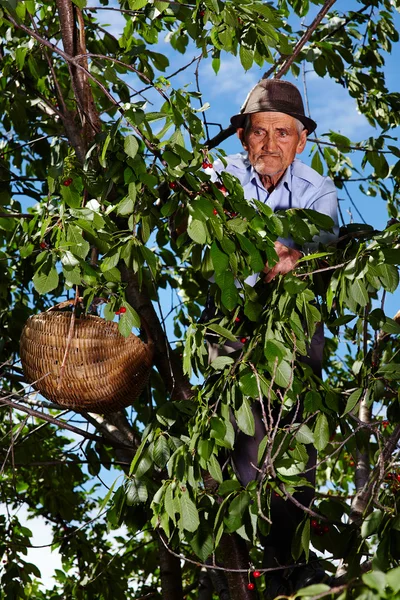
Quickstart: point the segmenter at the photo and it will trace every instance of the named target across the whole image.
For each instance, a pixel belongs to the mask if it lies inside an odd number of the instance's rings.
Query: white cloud
[[[227,104],[233,108],[233,112],[239,111],[249,92],[262,76],[262,71],[253,69],[251,71],[245,72],[241,66],[239,58],[231,57],[222,57],[218,74],[216,75],[209,60],[203,66],[200,71],[204,97],[212,104],[219,105],[219,110],[226,116],[224,108]],[[212,99],[216,99],[215,103]],[[228,115],[231,116],[231,111]]]

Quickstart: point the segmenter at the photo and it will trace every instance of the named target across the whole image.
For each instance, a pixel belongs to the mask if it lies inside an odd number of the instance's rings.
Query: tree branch
[[[326,1],[322,8],[311,24],[303,35],[297,43],[295,47],[291,56],[285,60],[282,66],[277,72],[274,77],[274,78],[278,79],[285,75],[297,57],[304,46],[310,39],[312,35],[325,16],[336,0],[326,0]],[[263,77],[263,80],[269,76],[266,73]]]

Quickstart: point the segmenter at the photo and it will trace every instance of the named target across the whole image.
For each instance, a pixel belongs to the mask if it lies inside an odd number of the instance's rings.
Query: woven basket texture
[[[60,372],[66,349],[72,313],[53,310],[29,318],[23,330],[20,343],[20,357],[27,381],[47,399],[76,411],[91,411],[101,413],[110,413],[132,404],[140,394],[148,379],[152,362],[152,344],[146,344],[133,334],[126,338],[119,333],[117,323],[107,321],[97,316],[87,315],[75,319],[73,337],[70,344],[60,385],[59,380]]]

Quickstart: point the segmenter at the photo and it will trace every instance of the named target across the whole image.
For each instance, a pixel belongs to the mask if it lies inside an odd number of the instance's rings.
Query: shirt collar
[[[272,193],[284,186],[291,194],[292,188],[292,179],[293,163],[286,169],[286,170],[283,176],[280,180],[278,184]],[[261,181],[259,175],[255,170],[246,156],[244,163],[249,171],[249,181],[253,182],[262,189],[268,194]]]

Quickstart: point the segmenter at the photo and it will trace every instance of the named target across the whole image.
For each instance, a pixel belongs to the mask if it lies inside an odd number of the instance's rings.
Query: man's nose
[[[267,151],[272,152],[277,149],[277,144],[276,140],[274,136],[269,134],[270,133],[266,133],[263,140],[263,149]]]

